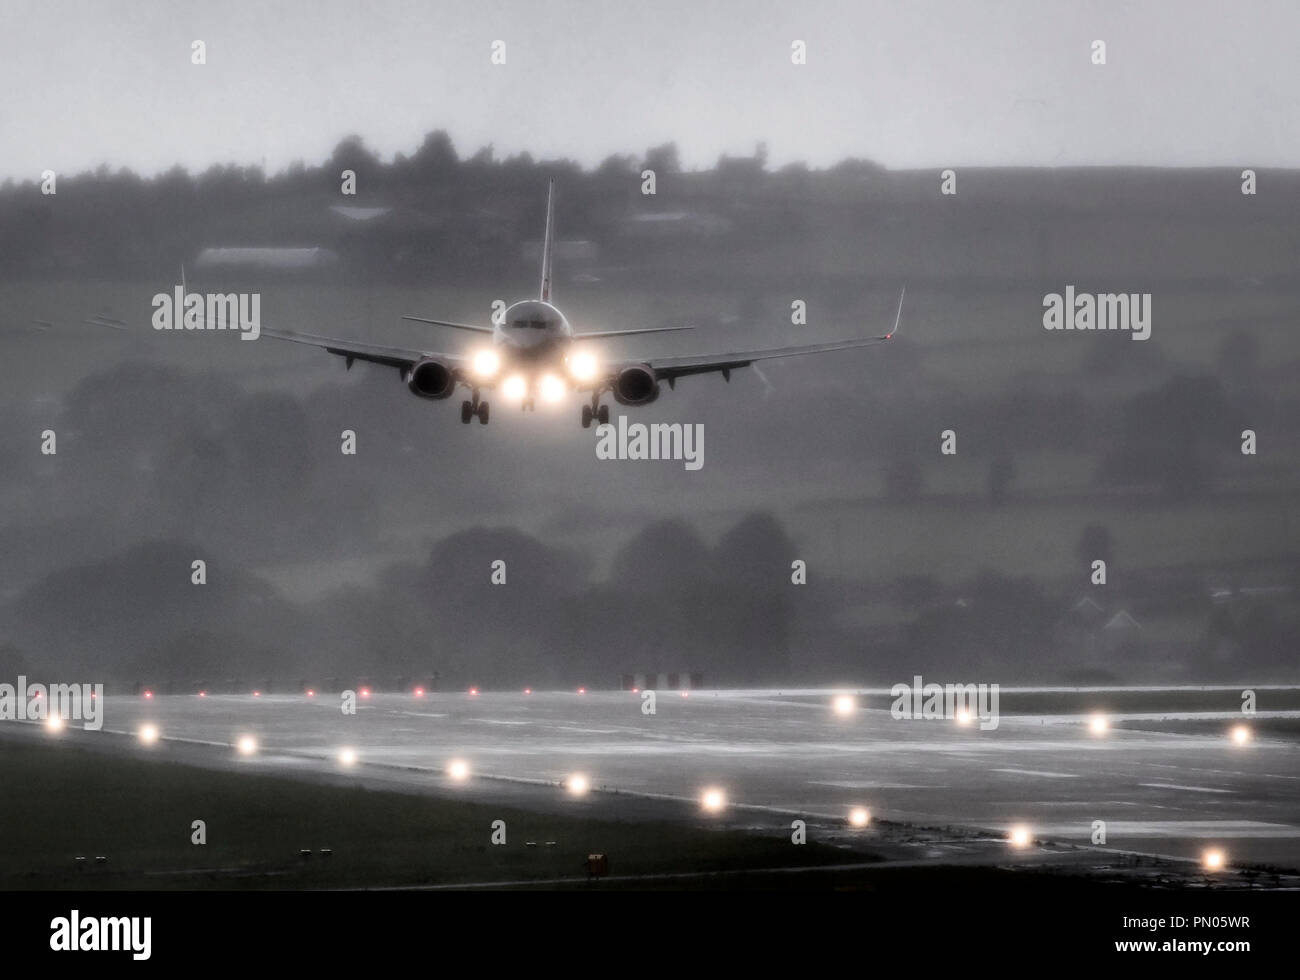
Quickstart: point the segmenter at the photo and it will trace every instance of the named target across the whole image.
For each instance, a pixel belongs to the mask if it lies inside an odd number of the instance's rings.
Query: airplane
[[[718,372],[729,382],[731,372],[759,361],[870,346],[891,340],[900,326],[905,287],[900,297],[893,328],[884,335],[835,342],[717,354],[621,359],[603,362],[583,343],[595,339],[693,329],[688,326],[658,327],[576,333],[563,313],[552,302],[555,181],[549,181],[539,296],[509,305],[490,327],[405,314],[403,319],[486,335],[491,341],[465,355],[376,344],[263,328],[261,336],[317,347],[344,358],[348,369],[358,360],[397,368],[410,391],[421,398],[439,400],[451,397],[459,387],[468,387],[471,397],[461,402],[461,423],[489,423],[489,403],[481,395],[498,387],[505,400],[535,411],[537,398],[553,403],[561,401],[570,390],[591,395],[581,409],[581,427],[609,423],[609,405],[600,402],[606,391],[622,406],[642,406],[658,399],[664,381],[673,390],[679,377]]]

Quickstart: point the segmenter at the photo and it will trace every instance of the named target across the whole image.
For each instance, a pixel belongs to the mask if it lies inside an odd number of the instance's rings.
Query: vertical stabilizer
[[[552,275],[552,263],[554,247],[554,228],[553,224],[554,208],[554,179],[551,179],[548,189],[546,223],[542,254],[542,268],[540,294],[540,299],[545,302],[549,302],[551,297]]]

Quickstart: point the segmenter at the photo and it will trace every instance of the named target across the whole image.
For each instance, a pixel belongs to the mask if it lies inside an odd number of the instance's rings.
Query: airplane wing
[[[492,327],[481,326],[421,317],[413,315],[403,315],[401,319],[475,332],[491,334],[494,332]]]
[[[668,381],[670,388],[677,378],[691,375],[718,372],[728,381],[731,370],[752,365],[756,361],[804,355],[873,346],[891,340],[899,328],[906,289],[901,294],[894,325],[889,333],[873,337],[833,342],[710,355],[671,356],[627,363],[645,363],[654,371],[656,380]]]
[[[669,332],[695,329],[692,325],[684,326],[638,328],[621,330],[588,332],[574,335],[574,341],[596,338],[605,338],[641,334]]]
[[[462,366],[466,360],[463,356],[443,353],[371,344],[316,335],[262,328],[259,335],[316,347],[345,358],[349,369],[353,361],[359,360],[407,369],[424,358],[439,358],[453,367]]]

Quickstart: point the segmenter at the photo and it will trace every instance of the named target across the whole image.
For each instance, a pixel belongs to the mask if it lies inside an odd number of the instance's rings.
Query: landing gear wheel
[[[585,430],[591,426],[593,419],[593,412],[591,406],[584,404],[581,410],[581,420],[582,426]]]
[[[472,404],[469,400],[463,400],[461,408],[461,420],[463,424],[469,424],[474,411]]]
[[[486,425],[489,421],[489,403],[486,401],[482,401],[479,405],[477,412],[478,419],[481,425]]]
[[[597,415],[598,420],[601,425],[609,424],[610,413],[608,405],[600,405]]]

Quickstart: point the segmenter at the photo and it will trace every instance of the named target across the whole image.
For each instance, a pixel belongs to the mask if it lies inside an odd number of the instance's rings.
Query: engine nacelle
[[[612,392],[616,401],[624,405],[640,405],[652,402],[659,396],[659,384],[653,371],[647,364],[625,367],[617,374],[612,387]]]
[[[445,399],[453,393],[456,387],[456,376],[452,369],[441,360],[430,358],[417,362],[408,373],[407,382],[410,391],[420,397],[432,399]]]

